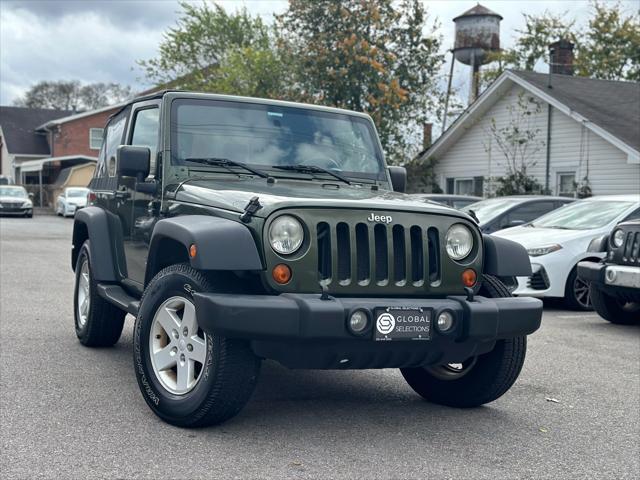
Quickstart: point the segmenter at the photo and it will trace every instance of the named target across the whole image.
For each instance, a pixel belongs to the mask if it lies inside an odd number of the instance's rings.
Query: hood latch
[[[244,213],[239,216],[240,220],[244,223],[248,223],[251,221],[251,217],[260,209],[263,208],[259,201],[259,197],[254,195],[250,200],[244,209]]]

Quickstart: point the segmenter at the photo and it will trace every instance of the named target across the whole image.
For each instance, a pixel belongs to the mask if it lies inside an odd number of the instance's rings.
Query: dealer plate
[[[432,313],[430,309],[417,307],[384,307],[375,310],[375,340],[380,341],[403,340],[430,340],[432,327]]]

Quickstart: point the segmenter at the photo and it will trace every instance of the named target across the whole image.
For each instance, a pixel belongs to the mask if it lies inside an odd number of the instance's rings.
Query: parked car
[[[9,176],[1,175],[0,176],[0,185],[13,185],[14,183],[13,178]]]
[[[25,188],[21,186],[11,185],[0,185],[0,215],[24,216],[30,218],[33,216],[33,204],[31,199]]]
[[[366,114],[324,107],[260,99],[167,91],[134,100],[110,118],[91,189],[92,205],[77,212],[74,221],[71,260],[76,276],[74,295],[75,333],[85,346],[107,346],[118,342],[127,312],[136,317],[133,337],[134,371],[143,398],[157,416],[182,428],[218,424],[238,414],[252,394],[263,358],[273,359],[288,367],[330,369],[399,368],[409,386],[428,401],[456,407],[472,407],[491,402],[507,392],[521,372],[526,353],[526,336],[539,328],[543,302],[533,298],[512,298],[500,277],[531,274],[528,254],[518,243],[482,235],[475,221],[463,212],[438,204],[418,202],[404,194],[406,170],[386,165],[372,119]],[[152,153],[162,144],[162,156]]]
[[[56,203],[56,214],[65,217],[75,215],[76,211],[82,208],[86,207],[88,195],[90,191],[88,188],[76,187],[69,187],[64,189],[63,193],[58,196]]]
[[[485,199],[467,206],[463,210],[474,215],[478,220],[482,233],[492,233],[506,228],[523,225],[566,204],[573,202],[574,198],[543,196],[526,196],[508,196]]]
[[[435,202],[455,208],[460,209],[474,203],[481,201],[482,197],[448,194],[413,194],[412,196],[422,201],[430,201]]]
[[[635,219],[618,224],[610,234],[590,242],[589,251],[600,252],[607,252],[605,257],[601,262],[583,261],[578,264],[578,277],[589,284],[592,304],[597,313],[604,319],[617,324],[631,324],[640,323],[640,219]]]
[[[588,310],[592,308],[588,284],[577,276],[577,263],[584,260],[599,261],[605,254],[594,252],[588,252],[587,248],[592,240],[611,231],[615,225],[622,221],[640,217],[640,195],[613,195],[611,196],[597,196],[570,204],[548,214],[524,226],[511,228],[498,232],[494,235],[518,242],[526,248],[531,259],[533,274],[528,277],[520,277],[514,294],[541,297],[550,297],[563,298],[568,307],[579,310]]]

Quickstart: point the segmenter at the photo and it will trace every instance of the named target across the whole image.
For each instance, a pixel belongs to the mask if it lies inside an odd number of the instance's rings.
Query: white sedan
[[[89,188],[75,187],[69,187],[64,189],[63,193],[59,195],[56,204],[56,214],[65,217],[74,215],[78,209],[86,207],[87,203],[87,197],[89,192]]]
[[[627,219],[640,218],[640,195],[612,195],[594,197],[569,204],[545,215],[528,224],[502,230],[493,234],[519,243],[525,247],[530,257],[533,273],[531,277],[518,277],[518,286],[513,293],[517,295],[564,298],[565,304],[572,309],[589,310],[591,306],[588,284],[577,277],[577,263],[586,259],[599,259],[599,254],[587,251],[589,244],[592,240],[610,232],[617,223]]]

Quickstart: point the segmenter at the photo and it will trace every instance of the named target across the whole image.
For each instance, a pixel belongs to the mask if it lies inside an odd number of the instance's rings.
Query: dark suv
[[[89,197],[91,205],[79,211],[74,220],[72,263],[76,276],[74,313],[77,336],[85,346],[107,346],[118,341],[126,313],[134,314],[134,369],[143,397],[155,413],[172,424],[189,427],[216,424],[236,415],[251,397],[262,359],[274,359],[291,368],[343,369],[400,368],[409,385],[425,399],[448,406],[471,407],[493,401],[507,391],[518,377],[525,358],[526,336],[539,328],[543,303],[533,298],[511,298],[501,279],[532,274],[526,250],[513,242],[483,235],[471,217],[448,207],[417,202],[402,193],[407,176],[403,168],[386,166],[372,119],[366,115],[337,109],[275,101],[171,91],[134,100],[109,119]]]
[[[601,238],[594,239],[589,247],[589,251],[600,252],[607,252],[602,262],[585,261],[578,264],[578,276],[589,283],[592,306],[599,315],[610,322],[620,324],[627,324],[640,323],[640,218],[619,223],[611,234]]]

